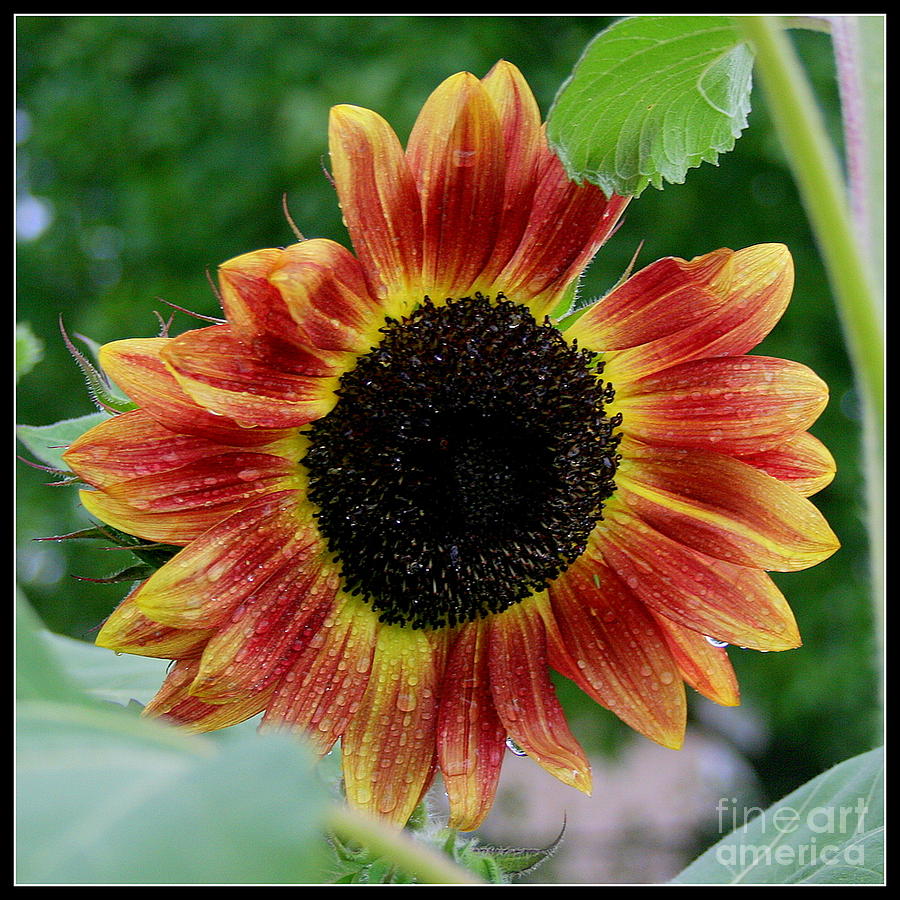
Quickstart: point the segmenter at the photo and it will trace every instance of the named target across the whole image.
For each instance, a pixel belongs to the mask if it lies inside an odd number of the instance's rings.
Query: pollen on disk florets
[[[341,565],[345,590],[364,597],[386,622],[429,628],[451,626],[503,610],[542,589],[581,555],[615,483],[619,420],[605,413],[614,391],[601,379],[602,365],[594,353],[569,345],[549,322],[538,324],[528,309],[499,294],[492,300],[479,293],[437,305],[428,300],[404,320],[387,320],[381,342],[341,378],[336,407],[309,428],[310,448],[303,461],[309,472],[309,496],[317,508],[318,527]]]

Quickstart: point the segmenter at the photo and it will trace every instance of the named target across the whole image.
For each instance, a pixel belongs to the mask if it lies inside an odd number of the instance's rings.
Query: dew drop
[[[415,709],[417,705],[417,699],[414,693],[401,692],[397,695],[396,704],[398,709],[404,711],[411,711]]]
[[[718,648],[723,648],[729,646],[728,642],[719,640],[709,636],[705,636],[706,641],[712,646]]]
[[[523,757],[528,756],[526,752],[510,738],[506,738],[506,745],[508,750],[518,757]]]

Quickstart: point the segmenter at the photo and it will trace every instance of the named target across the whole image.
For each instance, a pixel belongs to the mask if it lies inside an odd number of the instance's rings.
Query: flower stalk
[[[767,94],[774,123],[783,143],[831,280],[861,392],[874,417],[874,424],[880,428],[883,423],[883,337],[874,284],[862,249],[857,242],[847,200],[847,193],[837,157],[830,142],[810,88],[797,59],[774,16],[748,16],[739,19],[745,34],[754,43],[758,68]]]
[[[757,65],[769,103],[771,114],[789,161],[830,278],[860,396],[863,413],[863,433],[868,523],[876,629],[880,629],[883,606],[883,503],[884,339],[880,299],[865,247],[861,246],[837,155],[829,139],[808,81],[776,16],[747,16],[736,19],[755,48]],[[849,76],[846,64],[838,70],[843,81]]]
[[[351,841],[364,846],[372,852],[391,860],[397,867],[414,876],[419,883],[434,884],[482,884],[480,880],[435,849],[416,840],[405,832],[388,827],[381,821],[345,806],[335,805],[328,816],[328,828],[344,841]]]

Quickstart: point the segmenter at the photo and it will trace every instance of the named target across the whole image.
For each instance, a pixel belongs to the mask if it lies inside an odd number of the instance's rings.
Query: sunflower
[[[421,109],[405,150],[388,124],[372,110],[338,105],[329,118],[333,180],[356,255],[331,240],[316,239],[239,256],[219,268],[224,322],[170,337],[115,341],[101,350],[102,367],[136,405],[76,439],[64,458],[87,486],[82,503],[93,516],[127,533],[182,549],[130,593],[104,624],[96,643],[121,651],[175,661],[146,713],[197,732],[218,729],[263,713],[261,727],[302,732],[323,755],[339,740],[348,802],[402,826],[441,770],[454,828],[476,829],[491,807],[508,739],[565,784],[590,792],[590,764],[567,724],[549,675],[552,667],[641,733],[668,747],[679,747],[686,727],[685,682],[722,705],[739,703],[724,643],[771,652],[801,643],[791,610],[765,570],[793,571],[819,563],[839,545],[808,497],[831,481],[835,467],[827,450],[807,431],[827,402],[826,384],[802,364],[747,354],[775,325],[792,293],[792,257],[780,244],[716,251],[692,260],[663,259],[635,274],[595,304],[563,317],[580,274],[616,225],[627,200],[570,180],[546,143],[536,102],[518,69],[502,61],[482,80],[463,72],[443,81]]]

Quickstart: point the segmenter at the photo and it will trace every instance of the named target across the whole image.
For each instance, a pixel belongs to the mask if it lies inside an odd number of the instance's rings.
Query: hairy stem
[[[342,840],[356,842],[393,863],[398,868],[416,877],[420,883],[435,884],[482,884],[471,872],[458,866],[445,855],[413,838],[408,834],[390,827],[368,816],[345,807],[336,807],[331,810],[328,819],[328,827]]]

